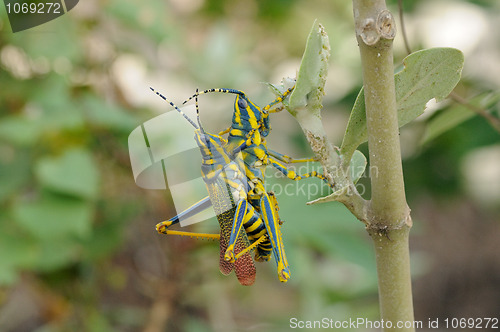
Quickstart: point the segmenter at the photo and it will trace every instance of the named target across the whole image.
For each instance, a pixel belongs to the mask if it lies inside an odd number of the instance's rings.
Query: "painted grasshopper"
[[[227,148],[230,152],[241,148],[247,178],[250,186],[247,200],[260,214],[266,225],[269,237],[276,262],[280,281],[285,282],[290,278],[290,270],[286,258],[283,243],[281,239],[280,226],[282,222],[279,218],[277,200],[272,192],[266,192],[264,185],[264,170],[267,165],[271,165],[290,179],[295,180],[311,177],[317,177],[328,183],[326,177],[314,171],[303,175],[298,175],[283,164],[314,161],[312,158],[294,159],[280,153],[267,149],[265,138],[270,131],[269,113],[277,111],[270,109],[276,104],[282,101],[294,88],[290,88],[274,101],[262,108],[251,102],[243,91],[231,89],[211,89],[198,92],[186,100],[184,104],[193,98],[197,99],[199,95],[213,92],[235,94],[234,111],[231,126],[218,134],[222,135],[228,133]],[[242,223],[240,219],[235,219],[232,235],[239,232]],[[233,262],[232,246],[232,237],[225,258]],[[256,260],[268,260],[271,255],[260,255],[256,252]]]
[[[274,225],[269,225],[269,220],[277,220],[274,215],[275,207],[260,210],[267,214],[273,214],[272,218],[262,216],[248,200],[248,192],[249,186],[245,172],[245,168],[240,152],[253,142],[245,140],[230,150],[227,150],[227,140],[217,135],[206,133],[200,123],[198,106],[197,110],[197,124],[192,120],[175,105],[158,92],[155,92],[177,110],[195,129],[195,139],[199,147],[202,157],[201,173],[208,191],[209,196],[201,200],[176,216],[157,225],[157,231],[164,234],[185,235],[205,238],[220,239],[220,259],[219,266],[222,273],[227,275],[234,269],[238,279],[242,285],[251,285],[255,280],[255,266],[250,252],[255,249],[256,257],[262,257],[268,260],[272,250],[276,253],[278,266],[288,266],[282,245],[280,229]],[[168,230],[171,226],[179,223],[180,219],[193,215],[209,207],[212,204],[221,229],[220,236],[216,234],[202,234]],[[271,241],[270,232],[281,246],[275,250]],[[242,224],[246,231],[241,230]]]

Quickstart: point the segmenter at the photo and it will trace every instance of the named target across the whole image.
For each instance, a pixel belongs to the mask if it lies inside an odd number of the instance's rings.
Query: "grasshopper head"
[[[233,125],[235,124],[241,129],[247,132],[258,129],[260,133],[264,137],[268,135],[270,129],[269,126],[268,112],[264,111],[247,98],[245,94],[242,92],[236,95],[234,107],[233,121]]]

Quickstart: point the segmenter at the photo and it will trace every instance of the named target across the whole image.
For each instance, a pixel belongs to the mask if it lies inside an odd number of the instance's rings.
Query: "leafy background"
[[[0,18],[0,331],[286,331],[292,316],[302,320],[363,318],[378,319],[376,275],[371,243],[362,226],[339,204],[304,206],[313,196],[279,195],[285,245],[293,276],[287,284],[278,283],[274,262],[259,264],[256,285],[242,288],[234,276],[223,277],[218,270],[218,248],[217,243],[157,235],[153,225],[176,214],[168,191],[144,190],[134,185],[126,140],[133,128],[168,109],[148,88],[153,85],[176,103],[186,99],[197,88],[230,87],[243,90],[261,106],[274,98],[263,82],[277,83],[285,76],[295,76],[312,21],[318,18],[329,34],[332,53],[323,112],[325,128],[336,145],[341,143],[349,113],[361,85],[361,69],[352,26],[352,9],[349,1],[223,1],[195,0],[147,1],[89,0],[80,2],[69,14],[36,28],[13,34],[2,8]],[[500,256],[497,249],[500,232],[500,136],[485,118],[451,100],[429,105],[425,114],[401,130],[406,189],[414,223],[411,242],[416,320],[498,316],[500,293]],[[500,3],[496,1],[425,1],[404,1],[406,28],[413,50],[437,46],[452,46],[464,51],[466,61],[462,79],[455,93],[499,118]],[[269,147],[298,157],[310,155],[300,129],[288,114],[273,114]],[[206,128],[214,133],[230,124],[232,96],[213,96],[203,99],[202,116]],[[395,43],[395,63],[400,63],[406,54],[400,27]],[[360,180],[360,189],[369,192],[368,175]],[[397,1],[387,1],[393,13],[397,13]],[[318,184],[312,179],[305,183],[317,192]],[[288,182],[275,178],[273,185],[285,186]]]

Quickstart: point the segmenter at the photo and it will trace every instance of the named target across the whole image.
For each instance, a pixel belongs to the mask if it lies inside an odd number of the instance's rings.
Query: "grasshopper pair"
[[[158,92],[155,93],[168,102],[191,123],[195,129],[195,139],[202,155],[202,173],[209,195],[176,216],[158,224],[156,228],[159,233],[195,236],[205,238],[220,238],[220,269],[223,274],[228,274],[234,269],[240,283],[244,285],[251,285],[255,279],[255,267],[249,252],[255,248],[255,261],[269,261],[272,252],[275,258],[279,280],[285,283],[290,277],[290,270],[286,257],[280,229],[282,223],[278,214],[279,207],[276,198],[272,192],[266,192],[264,185],[264,171],[266,166],[271,165],[290,179],[295,180],[310,177],[316,177],[328,182],[324,176],[315,172],[299,175],[286,167],[285,163],[307,162],[315,160],[311,158],[295,159],[268,149],[264,138],[270,133],[269,113],[276,112],[272,107],[283,100],[293,89],[293,87],[262,109],[249,100],[243,91],[231,89],[213,89],[197,92],[182,104],[196,97],[196,104],[198,125],[184,114],[180,109]],[[231,126],[217,135],[209,134],[204,131],[199,120],[198,95],[214,92],[235,94],[234,111]],[[179,222],[180,218],[195,214],[209,207],[211,204],[214,209],[221,228],[220,236],[172,231],[167,228]],[[227,140],[221,136],[229,133]]]

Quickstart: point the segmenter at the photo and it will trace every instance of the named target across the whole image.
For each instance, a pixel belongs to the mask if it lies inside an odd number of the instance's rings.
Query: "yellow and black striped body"
[[[236,95],[232,123],[231,127],[217,135],[207,134],[200,128],[195,131],[195,137],[202,155],[202,175],[205,182],[221,228],[220,240],[221,246],[220,269],[225,274],[231,272],[233,265],[241,284],[251,284],[255,277],[255,265],[247,256],[255,247],[255,259],[259,261],[269,260],[272,252],[276,261],[280,281],[285,282],[290,278],[290,271],[286,257],[281,234],[281,221],[278,214],[278,205],[273,193],[266,191],[264,184],[264,173],[266,165],[271,165],[280,171],[289,178],[295,180],[313,176],[326,180],[325,176],[313,172],[299,176],[282,163],[312,161],[312,159],[295,160],[279,153],[267,149],[265,138],[270,133],[269,113],[272,106],[282,101],[293,89],[289,89],[280,97],[261,109],[247,98],[244,92],[232,89],[212,89],[197,93],[190,98],[197,98],[199,94],[211,92],[231,93]],[[177,216],[163,223],[164,228],[156,228],[161,232],[179,220]],[[193,211],[199,207],[208,205],[206,198],[193,206]],[[225,133],[229,133],[227,141],[220,136]],[[186,215],[194,212],[182,212]]]
[[[243,201],[247,199],[247,185],[243,161],[239,159],[231,159],[225,149],[227,142],[219,136],[195,130],[195,139],[200,149],[202,157],[201,173],[206,185],[208,193],[220,226],[220,254],[219,267],[221,272],[226,275],[234,269],[239,282],[243,285],[251,285],[255,280],[256,269],[250,251],[245,253],[233,262],[229,262],[225,257],[235,217],[236,208]],[[237,255],[246,249],[255,241],[254,237],[249,237],[246,232],[239,232],[235,241],[234,252]],[[261,219],[255,210],[251,209],[243,217],[254,225],[263,224]]]
[[[272,246],[267,235],[266,227],[258,211],[250,201],[247,193],[250,187],[245,174],[245,169],[243,161],[241,157],[241,152],[235,155],[234,160],[229,163],[223,168],[223,172],[219,177],[224,179],[224,181],[231,192],[231,196],[234,201],[235,206],[241,205],[241,202],[246,201],[251,203],[242,208],[246,210],[241,212],[242,224],[250,244],[254,244],[256,241],[260,240],[256,248],[255,256],[257,261],[268,261],[272,250]],[[238,218],[236,212],[233,222]]]
[[[251,245],[267,233],[265,224],[259,214],[260,209],[258,204],[254,204],[249,200],[247,192],[254,190],[251,182],[249,184],[247,170],[244,163],[245,148],[238,153],[239,147],[246,144],[245,140],[238,146],[230,147],[226,140],[219,136],[195,131],[195,140],[199,146],[202,157],[202,176],[207,186],[214,179],[222,179],[228,186],[231,190],[230,198],[234,200],[235,207],[241,200],[246,200],[250,202],[246,209],[243,218],[243,226]],[[272,252],[272,246],[269,239],[264,239],[257,245],[255,255],[256,260],[263,261],[269,260]],[[209,189],[209,195],[212,201],[214,201]],[[228,154],[228,150],[233,152]],[[221,233],[223,228],[221,224]]]
[[[250,240],[258,239],[261,231],[267,233],[268,240],[258,245],[255,256],[256,260],[268,260],[273,252],[278,268],[278,274],[280,281],[286,282],[290,276],[290,272],[281,237],[281,226],[282,222],[279,217],[277,201],[272,192],[267,192],[264,185],[264,173],[266,165],[271,165],[291,179],[296,180],[307,177],[315,176],[325,180],[323,176],[314,172],[301,176],[297,176],[294,171],[288,169],[282,162],[293,162],[291,158],[275,152],[267,150],[265,138],[270,133],[269,111],[273,105],[282,101],[294,89],[289,89],[281,96],[265,107],[261,108],[249,100],[243,91],[231,89],[210,89],[196,94],[188,100],[204,93],[217,92],[235,94],[234,109],[231,127],[218,134],[229,133],[225,150],[232,154],[234,160],[234,152],[240,152],[244,163],[245,174],[248,182],[247,196],[246,200],[261,218],[251,220],[245,220],[245,231]],[[310,161],[313,159],[303,159],[302,161]],[[233,234],[239,230],[233,230]],[[262,224],[265,229],[261,230]],[[230,255],[225,258],[232,258]]]

